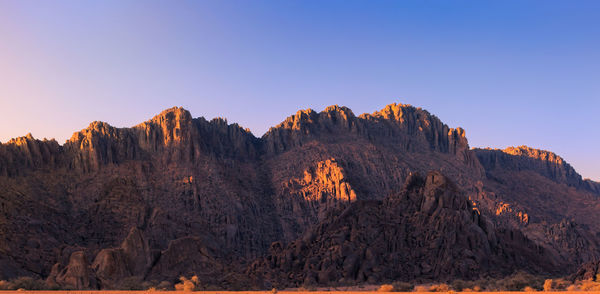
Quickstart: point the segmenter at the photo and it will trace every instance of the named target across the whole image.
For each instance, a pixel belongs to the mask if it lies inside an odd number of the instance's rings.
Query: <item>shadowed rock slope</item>
[[[278,287],[296,287],[300,285],[378,283],[402,280],[445,281],[456,279],[474,279],[485,275],[494,276],[506,275],[518,270],[547,273],[558,270],[560,265],[539,246],[526,238],[520,232],[496,228],[493,223],[480,213],[452,182],[439,172],[430,172],[426,178],[411,173],[403,191],[389,196],[382,200],[371,200],[357,201],[341,211],[332,211],[330,217],[325,219],[299,239],[285,246],[278,242],[272,245],[268,256],[254,263],[248,272]]]
[[[585,180],[563,159],[552,152],[534,149],[526,146],[508,148],[504,150],[490,149],[474,149],[475,153],[486,170],[486,176],[483,181],[488,199],[478,199],[483,203],[492,198],[497,203],[495,212],[497,220],[511,223],[513,227],[518,227],[530,238],[542,244],[571,264],[574,271],[576,265],[600,258],[600,245],[598,237],[600,229],[599,212],[600,208],[596,182]],[[487,207],[494,207],[491,203]]]
[[[0,144],[0,279],[26,275],[47,278],[53,283],[76,288],[118,288],[124,280],[135,278],[173,281],[180,276],[197,272],[206,283],[226,287],[233,286],[226,273],[243,272],[248,263],[267,253],[273,242],[289,243],[353,203],[368,200],[382,201],[385,196],[402,191],[409,173],[437,170],[449,178],[486,218],[497,227],[520,232],[546,249],[557,263],[568,261],[585,262],[598,257],[598,183],[584,180],[563,161],[530,151],[519,154],[494,150],[470,150],[463,130],[450,128],[425,110],[402,104],[392,104],[377,112],[356,116],[347,107],[331,106],[320,113],[309,109],[297,112],[259,138],[239,126],[220,119],[193,118],[189,112],[181,108],[168,109],[148,121],[130,128],[115,128],[104,122],[93,122],[62,145],[53,140],[38,140],[29,135]],[[568,270],[577,264],[569,264],[562,269]]]

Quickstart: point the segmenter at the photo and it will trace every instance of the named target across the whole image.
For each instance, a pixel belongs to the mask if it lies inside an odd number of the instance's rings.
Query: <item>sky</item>
[[[426,109],[451,127],[465,127],[471,147],[503,147],[525,145],[555,152],[567,160],[584,178],[600,179],[600,1],[460,1],[357,1],[311,0],[235,1],[60,1],[0,0],[0,142],[31,133],[37,138],[55,138],[61,143],[93,121],[100,120],[118,127],[129,127],[144,121],[172,106],[183,106],[195,117],[222,117],[248,128],[258,137],[299,109],[311,108],[319,111],[332,104],[348,106],[357,114],[376,111],[391,103],[406,103]]]

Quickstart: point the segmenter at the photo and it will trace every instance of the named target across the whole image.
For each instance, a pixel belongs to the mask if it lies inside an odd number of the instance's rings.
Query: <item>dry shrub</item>
[[[6,282],[4,286],[7,287],[7,290],[17,290],[21,289],[26,290],[45,290],[48,288],[44,280],[35,279],[31,277],[20,277],[18,278],[13,280],[9,282],[3,281]]]
[[[600,291],[600,284],[599,282],[595,282],[592,280],[584,280],[577,284],[577,288],[580,290],[585,291]]]
[[[175,284],[175,289],[178,291],[183,291],[188,292],[195,291],[199,288],[199,284],[194,283],[194,280],[195,281],[199,283],[199,280],[197,276],[194,276],[190,279],[185,278],[187,277],[181,276],[180,279],[180,283]]]
[[[577,286],[572,284],[573,285],[569,285],[566,289],[567,291],[572,292],[576,291],[578,290]]]
[[[552,286],[554,290],[565,290],[568,286],[572,284],[570,281],[563,279],[555,279],[553,280],[553,284]]]
[[[525,292],[536,292],[537,290],[529,286],[527,286],[522,290]]]
[[[394,290],[394,286],[390,284],[384,284],[380,286],[377,291],[380,292],[392,292]]]
[[[544,291],[566,290],[571,284],[570,282],[564,279],[549,279],[545,280],[544,285],[543,287]]]
[[[275,288],[272,288],[271,293],[273,294],[277,294],[278,292],[279,291]]]
[[[459,280],[454,280],[451,284],[451,288],[455,291],[463,291],[464,289],[468,289],[472,291],[473,290],[469,288],[472,288],[474,283],[472,282],[468,282],[463,280],[457,279]]]
[[[444,283],[440,283],[442,284],[435,284],[430,286],[429,289],[430,292],[449,292],[450,290],[450,286]]]
[[[418,285],[414,287],[414,291],[417,292],[429,292],[429,286],[423,285]]]
[[[450,292],[451,290],[449,285],[442,283],[441,284],[423,285],[418,285],[414,287],[414,291],[417,292]]]
[[[535,290],[542,289],[544,283],[544,279],[525,272],[518,272],[510,276],[496,281],[495,290],[506,291],[520,291],[526,287],[530,287]]]

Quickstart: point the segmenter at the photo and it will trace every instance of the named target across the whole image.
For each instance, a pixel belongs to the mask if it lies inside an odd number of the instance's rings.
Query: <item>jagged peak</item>
[[[27,133],[27,135],[10,139],[7,143],[7,144],[11,144],[19,146],[22,145],[27,144],[28,142],[36,140],[31,133]]]
[[[265,135],[269,134],[271,132],[276,129],[285,129],[300,130],[302,123],[312,123],[317,114],[317,112],[310,108],[302,110],[298,110],[295,114],[288,116],[285,120],[274,127],[270,128]]]
[[[452,135],[453,132],[462,137],[466,137],[466,133],[464,129],[460,127],[452,128],[449,127],[445,124],[436,116],[432,114],[428,111],[420,107],[415,107],[409,104],[395,103],[390,103],[380,110],[372,113],[365,113],[360,115],[359,118],[368,120],[375,119],[381,119],[403,123],[415,119],[422,120],[426,127],[431,123],[434,123],[446,126],[449,130],[448,135]]]
[[[345,106],[340,106],[336,104],[335,105],[331,105],[325,108],[322,112],[322,113],[326,113],[335,112],[347,115],[355,116],[354,115],[353,111],[349,108]]]
[[[12,138],[4,144],[7,144],[19,146],[26,145],[31,142],[45,142],[58,144],[55,139],[50,139],[44,138],[41,140],[37,139],[30,133],[26,134],[28,135]],[[1,141],[0,145],[2,145]]]
[[[174,122],[181,121],[186,121],[191,122],[192,118],[190,112],[182,107],[172,107],[162,111],[161,113],[155,116],[148,121],[142,124],[152,123],[156,123],[161,124]]]
[[[318,112],[310,108],[299,110],[294,114],[288,117],[282,122],[276,126],[269,129],[268,133],[275,129],[279,129],[281,128],[285,129],[300,130],[304,124],[311,124],[317,122],[322,115],[329,117],[335,116],[343,119],[344,120],[350,120],[355,118],[355,116],[351,109],[345,106],[334,105],[330,105],[320,112]]]
[[[453,132],[454,132],[458,135],[462,137],[466,137],[466,130],[461,127],[457,127],[455,128],[450,128],[449,133],[449,134]]]
[[[90,123],[87,129],[105,129],[114,128],[113,126],[106,122],[100,121],[94,121]]]
[[[92,121],[88,126],[88,127],[77,132],[75,132],[67,142],[74,142],[79,141],[83,138],[92,136],[97,135],[105,135],[113,133],[118,129],[105,122],[99,121]]]
[[[423,109],[419,107],[415,107],[409,104],[396,103],[392,103],[385,106],[380,110],[376,111],[372,113],[365,113],[358,116],[361,118],[380,117],[382,118],[398,120],[403,117],[405,113],[410,113],[418,111],[423,111],[426,115],[431,115],[430,113]]]
[[[172,107],[164,110],[158,115],[166,115],[170,113],[175,113],[173,114],[181,113],[185,113],[189,114],[189,111],[184,108],[180,106],[174,106]]]
[[[219,124],[229,125],[227,119],[223,117],[216,117],[210,120],[212,121],[209,122]]]

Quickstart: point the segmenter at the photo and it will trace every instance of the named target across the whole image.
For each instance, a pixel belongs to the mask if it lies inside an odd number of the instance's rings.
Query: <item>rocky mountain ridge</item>
[[[475,149],[475,152],[483,166],[488,170],[492,170],[498,166],[503,170],[522,171],[533,171],[558,183],[563,184],[580,189],[583,189],[600,195],[598,188],[598,183],[592,181],[588,179],[583,179],[581,175],[577,173],[573,167],[566,162],[563,158],[552,152],[544,150],[536,149],[526,146],[519,146],[517,147],[509,147],[503,150],[487,148],[488,149]]]
[[[236,124],[229,124],[223,119],[192,118],[189,112],[181,108],[168,109],[148,121],[130,128],[116,128],[102,122],[92,122],[88,128],[75,133],[63,146],[52,140],[36,140],[30,135],[0,145],[0,279],[28,275],[47,278],[50,283],[77,288],[118,288],[131,279],[173,281],[181,275],[198,274],[205,283],[227,288],[248,277],[246,265],[264,257],[276,241],[284,247],[294,243],[304,234],[326,224],[334,214],[366,201],[384,202],[405,189],[406,180],[411,174],[438,171],[468,199],[471,210],[479,213],[501,232],[517,232],[523,241],[503,244],[507,251],[530,242],[545,252],[549,261],[565,271],[573,270],[578,264],[568,264],[569,259],[581,264],[599,257],[597,212],[599,212],[597,183],[583,180],[563,159],[550,153],[522,147],[506,151],[469,149],[464,130],[450,128],[425,110],[402,104],[392,104],[377,112],[356,116],[347,107],[331,106],[320,113],[309,109],[297,112],[259,138]],[[278,269],[269,268],[271,282],[284,282],[273,278]],[[401,224],[418,226],[411,218]],[[506,273],[498,268],[488,268],[491,272]],[[429,257],[427,252],[411,261]],[[444,278],[450,275],[439,274],[430,278]],[[347,281],[362,283],[366,281],[355,278]],[[537,268],[541,272],[552,272],[547,268]],[[434,221],[451,221],[452,217]]]

